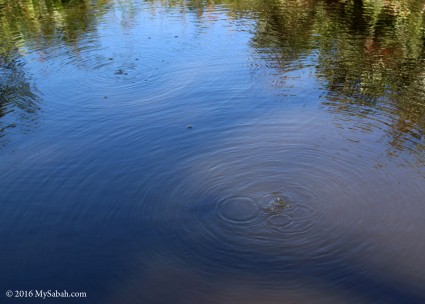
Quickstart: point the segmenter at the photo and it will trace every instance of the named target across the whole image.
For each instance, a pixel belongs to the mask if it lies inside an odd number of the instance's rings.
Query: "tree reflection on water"
[[[275,5],[271,5],[261,11],[253,43],[258,50],[270,58],[274,58],[269,65],[277,69],[284,79],[286,71],[303,66],[303,58],[309,55],[316,54],[315,74],[327,91],[322,103],[328,111],[337,114],[348,115],[359,124],[359,128],[363,130],[371,126],[386,130],[390,146],[389,153],[396,156],[397,150],[412,149],[422,149],[425,124],[424,57],[424,12],[420,1],[275,1]],[[282,80],[282,88],[286,84]]]
[[[282,81],[275,81],[283,89],[287,88],[286,79],[287,73],[306,66],[306,57],[313,56],[315,63],[315,77],[320,80],[327,92],[323,98],[323,104],[326,110],[339,115],[348,116],[359,124],[362,130],[373,128],[385,129],[390,155],[397,155],[397,151],[408,149],[412,151],[423,148],[423,137],[425,126],[424,53],[424,8],[423,1],[411,0],[386,1],[358,0],[325,1],[315,0],[296,0],[202,1],[192,0],[189,5],[184,1],[161,1],[162,5],[179,6],[189,6],[201,20],[211,11],[223,6],[230,18],[236,19],[248,16],[255,19],[256,23],[251,44],[269,68],[276,70]]]
[[[18,61],[3,56],[0,60],[0,119],[0,137],[3,137],[7,129],[16,127],[15,119],[26,122],[31,121],[38,108],[37,103],[38,97],[36,93],[36,89],[31,85],[31,81],[26,75],[23,64]],[[10,116],[14,116],[11,120]]]
[[[242,0],[192,1],[173,0],[169,1],[146,1],[153,4],[160,2],[162,6],[179,7],[186,11],[194,12],[200,20],[219,7],[232,19],[253,18],[255,26],[251,44],[268,66],[276,70],[282,81],[278,82],[283,89],[287,72],[304,66],[306,57],[313,56],[315,63],[314,76],[320,80],[327,92],[324,97],[323,104],[327,111],[349,116],[353,119],[359,118],[360,128],[369,128],[373,118],[373,127],[385,129],[392,150],[415,149],[423,145],[423,135],[425,126],[424,53],[424,10],[423,1],[413,0],[383,1],[359,0],[326,1],[322,0]],[[14,107],[28,113],[35,113],[37,96],[21,60],[23,53],[29,49],[40,51],[49,46],[60,45],[78,54],[80,40],[88,33],[95,33],[99,18],[111,4],[108,0],[96,1],[20,0],[14,1],[0,0],[0,33],[2,40],[0,47],[0,69],[5,76],[1,81],[1,117],[10,116]],[[127,27],[138,11],[133,5],[125,6],[132,1],[118,1],[121,6],[130,8],[122,25]],[[203,22],[214,22],[214,18],[206,18]]]
[[[0,35],[1,39],[0,50],[0,137],[4,137],[10,127],[26,130],[31,130],[34,126],[40,95],[31,78],[26,60],[29,52],[36,52],[39,62],[46,59],[43,50],[49,47],[61,45],[61,47],[68,48],[73,52],[78,53],[79,49],[79,42],[87,33],[92,32],[96,29],[97,17],[103,13],[101,9],[109,1],[99,1],[95,2],[87,0],[68,1],[50,0],[18,0],[14,1],[0,0]]]

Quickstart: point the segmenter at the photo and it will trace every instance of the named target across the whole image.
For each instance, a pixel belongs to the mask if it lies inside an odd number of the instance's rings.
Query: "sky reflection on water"
[[[424,222],[424,129],[425,125],[423,13],[421,1],[213,1],[13,1],[0,0],[0,161],[0,236],[2,240],[0,285],[6,290],[63,289],[88,292],[90,303],[423,303],[425,299]]]

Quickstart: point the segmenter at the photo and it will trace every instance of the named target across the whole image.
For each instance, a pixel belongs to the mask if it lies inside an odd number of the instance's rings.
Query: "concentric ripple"
[[[48,14],[39,1],[16,1],[16,15],[1,22],[4,34],[12,33],[12,39],[2,39],[3,48],[11,57],[0,56],[0,64],[6,72],[0,80],[0,111],[5,127],[16,121],[17,128],[0,128],[0,137],[5,133],[8,141],[0,160],[2,208],[0,212],[2,248],[0,255],[2,271],[1,285],[27,289],[46,286],[86,291],[94,301],[116,303],[425,303],[409,295],[422,293],[425,280],[424,203],[424,148],[425,108],[423,38],[413,30],[422,27],[421,4],[417,8],[397,7],[388,12],[375,5],[362,15],[359,3],[335,5],[332,1],[249,1],[244,6],[238,1],[92,1],[97,12],[91,12],[85,1],[69,1],[63,6],[48,7],[49,15],[43,22],[36,14],[27,22],[16,22],[33,11]],[[37,130],[29,135],[22,132],[20,114],[28,113],[30,127]],[[319,301],[324,290],[334,291],[343,298]],[[13,1],[8,2],[0,14],[6,16]],[[314,301],[305,297],[311,291]],[[395,18],[401,8],[403,17]]]
[[[283,195],[277,192],[265,195],[263,198],[264,206],[264,210],[266,218],[266,224],[268,229],[278,230],[290,234],[298,234],[305,233],[313,228],[314,223],[318,217],[317,210],[314,210],[307,200],[307,202],[295,201],[289,197]]]
[[[259,216],[260,212],[260,208],[256,201],[248,197],[230,197],[221,201],[217,206],[220,217],[224,220],[232,223],[239,224],[246,224],[252,222]]]
[[[113,81],[118,83],[129,84],[139,81],[148,80],[152,75],[155,70],[154,66],[148,66],[144,64],[139,63],[139,58],[123,58],[119,57],[97,58],[93,67],[91,75],[92,79],[91,78],[92,83],[103,83]]]

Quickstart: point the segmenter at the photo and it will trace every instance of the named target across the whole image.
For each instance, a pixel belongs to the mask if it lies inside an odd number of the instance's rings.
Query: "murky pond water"
[[[424,1],[390,1],[248,0],[242,1],[0,0],[0,281],[1,303],[33,303],[40,299],[6,299],[6,290],[62,290],[87,292],[84,303],[425,303],[425,146],[425,86]],[[70,299],[60,299],[65,303],[77,303]]]

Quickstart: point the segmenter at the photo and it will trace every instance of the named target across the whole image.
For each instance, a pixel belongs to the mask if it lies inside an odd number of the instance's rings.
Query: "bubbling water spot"
[[[260,202],[263,207],[265,212],[280,212],[281,210],[290,206],[290,198],[281,194],[280,192],[273,192],[268,194],[264,195]]]
[[[133,84],[137,82],[151,78],[155,69],[151,66],[143,66],[139,64],[132,58],[117,58],[114,60],[106,60],[105,58],[101,58],[96,60],[94,65],[92,68],[93,73],[91,75],[93,82],[103,84],[111,82],[117,82],[117,83],[131,86]]]
[[[265,219],[264,225],[266,230],[278,230],[294,236],[305,234],[313,228],[315,222],[318,220],[319,214],[313,210],[312,206],[310,204],[313,202],[295,200],[289,196],[283,194],[279,192],[273,192],[264,195],[260,204],[261,204]]]

